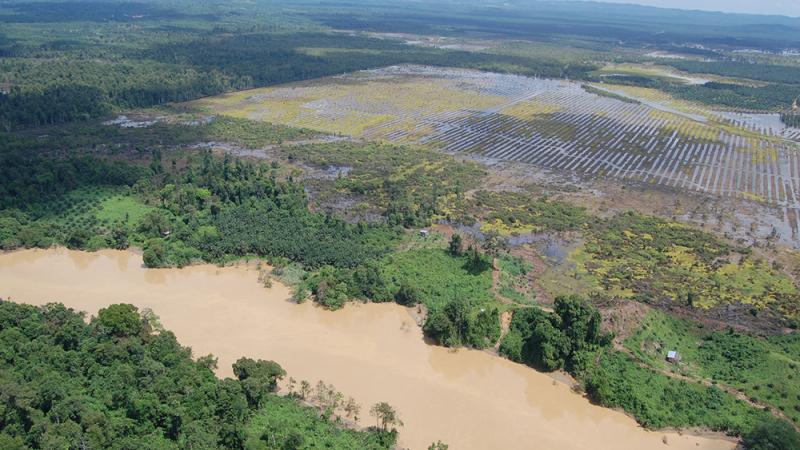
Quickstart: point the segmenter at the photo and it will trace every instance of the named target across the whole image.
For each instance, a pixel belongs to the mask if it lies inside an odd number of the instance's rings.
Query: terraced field
[[[394,66],[316,80],[236,93],[202,100],[195,104],[218,113],[315,129],[339,134],[404,143],[429,144],[448,152],[466,152],[497,160],[520,162],[590,178],[613,178],[720,195],[746,198],[781,207],[795,234],[800,220],[800,130],[785,127],[771,116],[710,111],[650,89],[608,85],[587,86],[564,80],[535,79],[521,76],[418,66]]]

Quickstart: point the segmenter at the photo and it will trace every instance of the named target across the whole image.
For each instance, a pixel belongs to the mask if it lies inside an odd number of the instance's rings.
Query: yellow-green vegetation
[[[635,295],[631,289],[618,286],[603,285],[602,281],[604,276],[608,274],[608,268],[599,265],[587,251],[585,246],[579,246],[569,253],[566,259],[568,266],[573,267],[572,272],[568,270],[559,277],[555,277],[551,274],[546,274],[545,280],[552,279],[556,281],[555,285],[550,287],[549,292],[557,292],[566,286],[570,289],[580,289],[573,292],[583,294],[596,294],[603,293],[608,296],[624,298],[631,298]],[[634,279],[643,279],[645,274],[635,271],[630,275]],[[556,269],[556,273],[561,272]]]
[[[229,117],[216,117],[208,123],[189,131],[196,135],[198,134],[212,140],[232,141],[249,148],[255,148],[269,145],[280,144],[286,141],[312,138],[317,137],[319,133],[308,129],[294,128],[267,123]]]
[[[452,81],[445,78],[403,77],[372,78],[357,73],[345,78],[332,78],[222,95],[197,101],[194,105],[207,110],[230,116],[271,122],[352,136],[361,136],[367,130],[405,117],[467,109],[479,110],[498,106],[505,102],[503,98],[458,88]],[[385,133],[410,128],[407,121],[403,126],[392,123],[380,132]]]
[[[666,106],[675,107],[679,106],[678,100],[674,99],[671,95],[657,89],[635,86],[610,84],[606,84],[602,86],[608,90],[619,91],[633,98],[649,101],[657,102]]]
[[[596,277],[588,273],[582,264],[588,258],[581,243],[571,252],[567,256],[562,263],[553,265],[541,274],[537,281],[544,291],[551,296],[574,294],[586,297],[597,293],[602,292],[602,287],[599,283]],[[620,297],[630,297],[625,293],[615,293]]]
[[[726,385],[741,391],[753,400],[767,404],[783,413],[796,424],[800,424],[800,376],[797,371],[800,366],[800,333],[770,336],[766,338],[737,333],[732,331],[708,332],[701,325],[672,317],[658,311],[651,311],[638,331],[625,340],[624,345],[637,359],[659,370],[669,370],[683,375]],[[681,357],[680,362],[674,364],[666,361],[666,351],[677,351]]]
[[[447,216],[453,203],[458,204],[464,191],[476,187],[485,172],[477,163],[453,161],[452,157],[422,147],[406,147],[377,143],[364,144],[360,143],[341,142],[335,143],[294,147],[284,151],[289,161],[298,161],[320,168],[338,167],[347,169],[347,176],[339,177],[331,183],[324,183],[318,201],[322,203],[342,192],[363,196],[368,204],[376,206],[385,212],[390,223],[408,226],[425,226],[433,216]]]
[[[502,114],[511,116],[522,119],[530,119],[537,115],[544,114],[552,114],[562,110],[563,106],[557,104],[542,102],[534,100],[521,101],[505,108],[500,111]]]
[[[476,218],[481,218],[483,232],[495,231],[504,236],[544,231],[563,231],[578,230],[587,226],[592,220],[583,208],[566,203],[550,200],[544,197],[537,197],[534,193],[478,191],[456,211],[456,217],[467,222]]]
[[[719,142],[721,130],[717,127],[690,119],[681,115],[654,109],[649,112],[650,116],[661,120],[662,133],[671,135],[675,131],[681,136],[687,139],[694,139],[702,142],[709,143]]]
[[[615,293],[627,292],[628,296],[641,301],[659,304],[665,301],[698,308],[709,308],[724,303],[742,303],[761,309],[772,307],[782,309],[797,299],[798,289],[787,276],[773,269],[769,264],[750,255],[747,249],[736,249],[709,234],[681,224],[631,213],[626,213],[598,223],[588,235],[585,249],[573,256],[577,264],[576,272],[593,276],[605,291]]]

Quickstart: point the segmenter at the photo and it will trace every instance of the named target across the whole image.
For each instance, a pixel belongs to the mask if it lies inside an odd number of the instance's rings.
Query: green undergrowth
[[[59,244],[74,248],[82,248],[92,250],[130,244],[127,236],[135,229],[138,221],[154,208],[145,204],[128,187],[98,186],[87,186],[70,191],[58,198],[41,203],[32,205],[24,211],[16,210],[8,210],[0,213],[0,217],[9,235],[5,237],[0,233],[0,244],[5,248],[40,246]],[[119,241],[123,236],[124,242]]]
[[[382,263],[383,273],[391,286],[398,288],[404,282],[411,282],[419,289],[422,302],[430,308],[440,308],[456,298],[468,298],[474,306],[484,306],[492,304],[494,300],[491,291],[492,280],[490,267],[482,266],[474,267],[467,256],[453,257],[442,250],[424,249],[393,254],[385,258]]]
[[[602,405],[610,407],[620,407],[635,417],[643,426],[654,429],[669,427],[704,427],[737,435],[750,432],[759,424],[772,419],[770,413],[755,408],[716,387],[675,379],[642,367],[620,352],[609,350],[599,356],[600,363],[584,376],[584,382],[589,396]]]
[[[245,447],[249,450],[294,449],[353,449],[376,450],[390,448],[393,444],[394,438],[391,434],[372,431],[362,432],[344,428],[332,421],[324,419],[314,407],[298,405],[298,399],[269,395],[263,403],[261,409],[254,414],[245,428]]]
[[[749,435],[762,426],[777,420],[770,411],[755,407],[714,385],[672,376],[662,372],[667,369],[664,359],[667,349],[674,349],[684,354],[684,361],[691,363],[696,359],[713,360],[716,373],[730,373],[746,370],[741,363],[728,364],[723,370],[719,359],[736,360],[731,355],[756,344],[730,346],[723,350],[718,343],[699,350],[693,347],[697,336],[687,335],[687,330],[701,328],[655,313],[647,317],[641,331],[624,342],[638,359],[613,348],[611,335],[600,331],[601,317],[596,308],[578,296],[556,297],[553,313],[535,307],[516,309],[509,331],[499,347],[501,355],[544,371],[565,370],[577,378],[590,399],[603,406],[622,408],[644,426],[651,429],[701,427],[734,435]],[[766,365],[758,369],[757,364],[747,364],[756,370],[763,370],[772,377],[784,377],[790,380],[791,368]],[[781,336],[778,344],[787,351],[797,351],[797,338]],[[655,330],[667,337],[657,345],[647,340],[650,332]],[[637,342],[642,342],[643,352],[630,347]],[[722,333],[743,340],[756,338]],[[789,426],[788,437],[798,437]],[[712,339],[719,341],[719,333],[714,333]]]
[[[638,331],[623,343],[637,358],[653,367],[720,383],[740,390],[753,400],[767,404],[782,412],[796,424],[800,424],[800,376],[797,371],[800,366],[800,333],[760,337],[726,331],[711,333],[698,324],[671,317],[663,313],[651,311]],[[682,360],[677,364],[667,363],[664,356],[668,350],[678,351]]]
[[[416,299],[427,307],[429,312],[423,330],[427,336],[446,346],[455,347],[463,345],[482,348],[493,345],[500,336],[499,312],[502,306],[493,296],[491,266],[485,257],[476,253],[455,256],[438,249],[422,249],[397,253],[386,257],[382,263],[382,272],[391,290],[401,293],[411,291]],[[397,298],[398,302],[405,303],[403,298]]]
[[[522,258],[516,257],[506,253],[500,253],[497,258],[500,273],[499,283],[497,287],[497,293],[501,296],[520,304],[535,304],[535,294],[532,289],[532,284],[528,274],[533,270],[533,266]]]
[[[320,133],[310,130],[263,122],[220,116],[214,118],[208,123],[197,126],[198,135],[208,140],[217,140],[235,142],[249,148],[256,148],[271,145],[282,144],[287,141],[319,137]]]

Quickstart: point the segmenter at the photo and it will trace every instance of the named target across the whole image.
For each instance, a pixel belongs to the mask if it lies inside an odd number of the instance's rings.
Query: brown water
[[[561,383],[531,369],[479,351],[465,350],[454,351],[424,344],[420,330],[405,308],[392,304],[351,305],[338,312],[325,311],[308,303],[297,305],[288,301],[290,290],[279,284],[268,290],[258,284],[258,271],[245,266],[222,268],[206,265],[180,269],[143,269],[140,255],[122,251],[80,252],[58,249],[50,250],[30,250],[0,254],[0,297],[38,305],[55,300],[92,314],[110,303],[127,302],[154,310],[166,328],[174,331],[182,343],[192,347],[196,356],[212,353],[219,358],[219,376],[231,376],[231,363],[243,356],[277,360],[295,379],[324,380],[361,402],[366,412],[374,402],[387,401],[398,409],[405,424],[400,433],[401,444],[415,450],[427,448],[428,444],[440,438],[454,450],[487,449],[731,449],[734,445],[728,441],[644,430],[624,414],[592,405]]]

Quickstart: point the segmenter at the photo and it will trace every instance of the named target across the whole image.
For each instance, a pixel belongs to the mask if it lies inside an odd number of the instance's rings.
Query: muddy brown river
[[[277,360],[294,378],[314,383],[321,379],[356,399],[366,412],[374,402],[387,401],[398,409],[405,424],[400,431],[400,444],[413,450],[424,449],[439,438],[454,450],[515,449],[733,449],[734,443],[722,439],[646,431],[622,413],[592,405],[567,386],[529,368],[480,351],[465,350],[454,351],[424,344],[421,331],[407,309],[394,304],[354,304],[334,313],[306,303],[299,305],[289,302],[290,289],[277,283],[269,290],[258,284],[258,270],[244,265],[222,268],[206,265],[180,269],[143,269],[141,256],[131,252],[109,251],[90,253],[53,249],[22,251],[0,254],[0,297],[36,305],[58,300],[70,307],[93,314],[110,303],[126,302],[153,309],[167,329],[174,331],[182,344],[192,347],[195,355],[213,354],[219,358],[218,376],[231,376],[231,364],[241,356]],[[371,418],[365,417],[363,425],[371,424]]]

